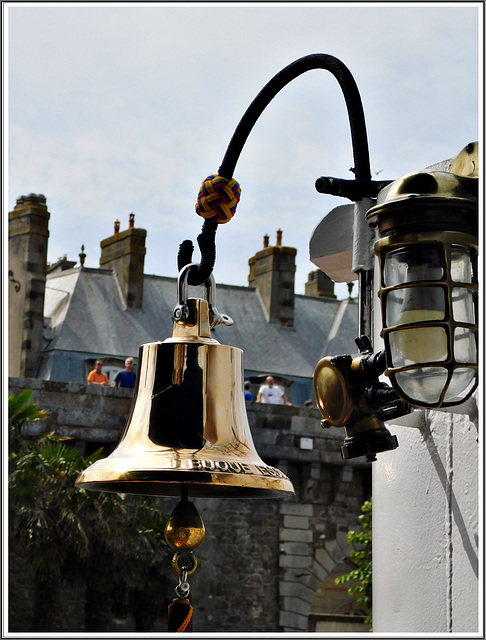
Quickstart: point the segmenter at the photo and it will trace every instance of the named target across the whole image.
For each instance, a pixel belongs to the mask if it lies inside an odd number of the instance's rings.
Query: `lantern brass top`
[[[444,171],[420,171],[406,174],[381,191],[378,196],[377,206],[388,204],[395,201],[413,198],[438,198],[459,201],[477,200],[477,178],[464,176]]]
[[[420,222],[425,207],[430,211],[437,209],[438,220],[443,218],[446,206],[450,212],[458,207],[463,210],[476,211],[478,194],[478,143],[470,143],[458,155],[453,162],[450,171],[430,171],[424,170],[406,174],[383,189],[378,195],[376,205],[369,210],[366,217],[368,224],[372,227],[379,225],[380,232],[384,230],[382,217],[386,217],[393,211],[398,215],[408,213],[399,223]],[[458,222],[461,222],[464,212],[459,214]],[[412,215],[413,210],[418,217],[415,221]],[[434,214],[428,214],[428,219],[432,220]],[[395,215],[394,223],[399,222]]]
[[[456,157],[450,169],[451,173],[467,177],[479,177],[478,146],[479,148],[478,142],[474,142],[468,144]]]

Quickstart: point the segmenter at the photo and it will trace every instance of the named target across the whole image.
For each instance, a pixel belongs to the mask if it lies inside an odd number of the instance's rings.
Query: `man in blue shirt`
[[[134,361],[133,363],[133,358],[129,357],[125,360],[125,370],[120,372],[116,375],[114,383],[114,387],[130,388],[134,388],[135,384],[135,374],[133,371]]]

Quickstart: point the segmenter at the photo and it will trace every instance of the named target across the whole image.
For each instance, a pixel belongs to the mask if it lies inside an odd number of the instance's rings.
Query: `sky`
[[[196,240],[203,222],[194,209],[201,181],[218,170],[236,125],[256,95],[275,74],[296,59],[314,53],[327,53],[346,64],[357,83],[365,113],[373,178],[392,180],[458,154],[463,147],[482,136],[482,2],[436,3],[38,3],[4,2],[4,187],[4,211],[11,211],[20,195],[45,194],[50,215],[48,261],[53,263],[63,256],[77,262],[83,244],[88,267],[99,267],[100,241],[112,235],[116,218],[122,231],[128,228],[129,213],[135,213],[135,226],[147,230],[145,273],[177,277],[177,251],[182,240],[191,239],[196,246],[193,261],[200,261]],[[329,71],[313,69],[290,83],[273,99],[255,125],[241,153],[233,176],[242,186],[241,200],[232,221],[218,227],[215,282],[247,286],[248,259],[262,248],[265,233],[275,245],[277,229],[283,230],[283,245],[297,248],[296,293],[303,293],[309,272],[316,268],[309,260],[309,241],[316,226],[330,210],[349,201],[317,193],[313,184],[320,175],[352,179],[353,156],[347,111],[339,84]],[[345,283],[336,286],[339,298],[348,295]]]

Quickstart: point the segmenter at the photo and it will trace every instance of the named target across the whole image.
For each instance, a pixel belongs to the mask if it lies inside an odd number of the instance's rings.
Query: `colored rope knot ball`
[[[237,181],[233,179],[229,180],[223,177],[215,175],[211,175],[204,180],[199,191],[196,206],[196,213],[209,222],[215,222],[223,224],[231,220],[236,210],[237,205],[240,199],[241,189]]]

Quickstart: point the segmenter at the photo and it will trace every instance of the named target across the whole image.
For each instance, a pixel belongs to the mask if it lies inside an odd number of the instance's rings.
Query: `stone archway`
[[[358,584],[358,580],[341,584],[336,584],[336,578],[349,572],[354,565],[349,558],[343,562],[339,562],[327,576],[321,584],[314,597],[309,615],[308,631],[330,633],[339,632],[364,633],[370,630],[365,624],[366,612],[356,602],[358,595],[351,596],[347,593],[349,587]]]
[[[338,532],[335,540],[325,541],[322,547],[314,548],[312,544],[313,532],[311,528],[304,528],[306,518],[310,520],[312,512],[312,505],[283,505],[285,511],[300,511],[292,515],[288,514],[287,525],[294,525],[283,528],[281,532],[281,551],[279,562],[281,573],[279,588],[282,605],[280,611],[280,625],[285,633],[294,631],[303,632],[309,631],[309,619],[317,592],[325,581],[348,556],[353,547],[347,542],[347,532]]]

